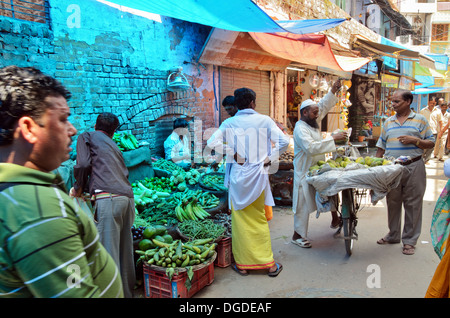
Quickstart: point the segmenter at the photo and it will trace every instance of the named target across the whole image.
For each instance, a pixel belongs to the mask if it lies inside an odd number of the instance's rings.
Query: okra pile
[[[196,240],[183,243],[180,239],[176,240],[169,244],[153,239],[151,240],[156,247],[145,250],[140,249],[135,251],[140,257],[138,262],[146,262],[150,265],[173,268],[180,267],[186,267],[200,264],[208,261],[215,253],[216,243],[211,243],[213,239]]]

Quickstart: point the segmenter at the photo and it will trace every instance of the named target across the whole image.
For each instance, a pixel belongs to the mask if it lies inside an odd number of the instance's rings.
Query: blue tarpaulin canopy
[[[412,90],[412,94],[417,94],[415,95],[422,94],[430,94],[441,91],[445,88],[442,87],[431,87],[427,88],[416,88],[413,92]]]
[[[433,76],[417,75],[415,75],[415,79],[422,85],[416,86],[416,90],[419,88],[425,88],[431,86],[435,84],[435,81]]]
[[[435,60],[436,70],[440,70],[447,71],[448,68],[449,58],[446,54],[442,54],[426,53],[425,55]]]
[[[245,32],[255,32],[270,33],[287,32],[299,34],[305,34],[314,33],[335,27],[347,20],[346,18],[338,19],[293,20],[285,21],[275,21],[253,2],[250,0],[232,0],[222,1],[200,0],[184,0],[180,1],[170,0],[96,0],[102,3],[107,4],[119,5],[124,7],[169,17],[210,26],[227,30]]]

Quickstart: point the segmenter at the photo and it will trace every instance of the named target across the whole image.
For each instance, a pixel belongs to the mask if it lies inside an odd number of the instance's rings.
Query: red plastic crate
[[[220,267],[227,267],[231,265],[233,261],[232,248],[232,244],[231,237],[225,237],[220,240],[216,248],[217,256],[214,262],[214,265]]]
[[[183,268],[178,268],[178,274],[173,274],[171,281],[166,274],[166,268],[162,267],[148,265],[145,261],[143,264],[143,273],[146,298],[189,298],[206,286],[210,285],[214,279],[214,260],[211,259],[207,264],[193,266],[194,275],[190,283],[191,285],[189,291],[185,285],[188,278],[187,271]]]

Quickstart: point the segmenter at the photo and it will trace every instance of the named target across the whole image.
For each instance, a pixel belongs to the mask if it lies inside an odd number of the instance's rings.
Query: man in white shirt
[[[274,261],[271,245],[270,232],[265,211],[265,206],[275,206],[270,186],[268,174],[276,171],[278,156],[288,148],[289,139],[269,116],[263,115],[255,111],[256,103],[256,95],[253,90],[246,88],[239,88],[234,93],[235,101],[238,111],[234,116],[225,120],[207,142],[207,146],[218,153],[227,154],[227,167],[231,162],[231,168],[226,170],[225,181],[229,191],[229,203],[232,219],[232,247],[235,263],[232,268],[241,275],[248,275],[248,270],[268,269],[268,276],[276,276],[282,270],[282,265]],[[272,149],[272,143],[276,146]]]
[[[320,160],[325,160],[325,153],[336,151],[335,140],[342,140],[348,137],[346,132],[341,132],[322,140],[322,135],[318,124],[332,108],[337,103],[338,99],[335,94],[339,89],[341,85],[339,79],[333,85],[330,91],[317,103],[309,99],[303,102],[300,109],[301,116],[300,120],[296,123],[294,131],[294,178],[293,201],[294,223],[294,232],[291,242],[301,247],[310,248],[311,244],[307,237],[309,218],[309,214],[317,210],[315,199],[315,191],[314,187],[308,184],[305,179],[310,167]]]
[[[444,161],[443,157],[447,143],[448,130],[449,124],[449,119],[450,115],[447,111],[448,107],[448,103],[444,102],[440,105],[441,119],[441,127],[442,127],[437,136],[437,138],[435,150],[434,155],[435,153],[435,157],[437,157],[439,161]]]
[[[436,139],[438,131],[438,120],[440,120],[440,113],[434,113],[433,117],[432,115],[435,110],[436,101],[435,97],[431,97],[428,102],[428,106],[420,110],[420,114],[424,116],[428,121],[431,130],[435,138]],[[433,152],[433,148],[430,148],[425,150],[423,156],[424,161],[426,164],[429,160]]]
[[[185,119],[177,118],[174,122],[174,130],[164,142],[165,156],[165,160],[171,160],[178,165],[183,168],[189,168],[191,164],[191,155],[190,138],[188,128],[188,123]]]

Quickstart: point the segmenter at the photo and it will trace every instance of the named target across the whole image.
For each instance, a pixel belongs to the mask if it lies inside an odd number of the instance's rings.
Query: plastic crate
[[[214,262],[214,265],[220,267],[227,267],[231,265],[233,261],[232,250],[232,244],[231,237],[225,237],[220,240],[216,248],[217,256]]]
[[[189,298],[206,286],[210,285],[214,279],[214,261],[216,253],[208,263],[193,266],[193,277],[190,282],[191,286],[189,290],[186,286],[186,282],[188,278],[187,270],[183,268],[178,268],[178,273],[173,275],[171,281],[166,274],[166,268],[162,267],[149,265],[145,262],[143,264],[143,273],[145,292],[145,298]]]

